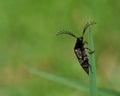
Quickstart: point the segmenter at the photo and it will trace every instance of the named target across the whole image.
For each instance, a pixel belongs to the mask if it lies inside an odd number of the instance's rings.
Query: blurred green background
[[[120,31],[119,33],[120,27],[120,0],[91,0],[93,1],[87,0],[0,0],[0,96],[89,96],[89,92],[84,91],[75,89],[65,85],[53,81],[31,73],[25,68],[29,68],[27,67],[33,68],[54,74],[58,76],[64,77],[81,83],[89,85],[89,78],[83,70],[79,64],[77,59],[73,51],[74,45],[76,40],[68,36],[56,36],[56,33],[62,30],[68,30],[72,32],[78,36],[80,36],[85,24],[90,21],[96,21],[97,25],[93,26],[92,29],[94,37],[95,53],[96,58],[97,80],[97,87],[109,89],[120,92],[120,51],[119,53],[120,47]]]

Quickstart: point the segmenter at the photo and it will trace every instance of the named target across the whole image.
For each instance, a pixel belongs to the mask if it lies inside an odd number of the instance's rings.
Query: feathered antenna
[[[76,38],[79,38],[72,33],[68,31],[61,31],[59,32],[55,35],[59,35],[66,34]]]
[[[88,27],[91,27],[89,26],[93,25],[97,23],[93,21],[89,23],[88,23],[85,25],[83,30],[82,37],[83,37]]]

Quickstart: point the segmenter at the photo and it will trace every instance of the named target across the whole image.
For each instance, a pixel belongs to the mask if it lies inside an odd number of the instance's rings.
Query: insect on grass
[[[82,36],[78,37],[72,33],[68,31],[63,31],[58,33],[57,35],[66,34],[71,36],[77,39],[76,42],[75,46],[74,47],[74,53],[75,53],[78,60],[80,64],[86,73],[89,74],[89,70],[90,64],[89,63],[88,54],[91,54],[95,52],[89,49],[90,48],[85,48],[85,46],[84,45],[89,43],[86,41],[84,41],[84,35],[86,31],[88,28],[89,27],[92,25],[97,24],[94,22],[89,22],[91,23],[87,23],[84,28],[82,34]]]

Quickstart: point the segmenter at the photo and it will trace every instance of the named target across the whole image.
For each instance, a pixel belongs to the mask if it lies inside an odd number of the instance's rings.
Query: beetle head
[[[78,38],[77,37],[77,42],[80,44],[84,43],[83,42],[83,37],[82,36]]]

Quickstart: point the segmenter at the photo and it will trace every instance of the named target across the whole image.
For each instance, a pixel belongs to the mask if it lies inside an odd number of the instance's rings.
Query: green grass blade
[[[32,68],[28,68],[30,69],[27,68],[29,72],[31,73],[42,77],[56,82],[66,85],[72,88],[76,88],[84,91],[88,91],[88,86],[84,84],[80,83],[76,83],[75,81],[72,81],[66,78],[61,77],[50,73],[45,72],[41,70],[39,70]]]
[[[89,57],[89,65],[90,63],[89,72],[90,86],[90,92],[91,96],[97,96],[96,91],[96,74],[95,61],[95,57],[94,53],[92,54],[90,54]],[[89,30],[88,37],[88,42],[89,50],[90,48],[93,52],[94,50],[93,38],[91,30]]]
[[[47,79],[63,84],[69,86],[69,87],[74,88],[88,92],[88,86],[82,83],[73,81],[69,79],[62,77],[59,76],[54,74],[50,73],[40,70],[38,70],[34,68],[25,68],[29,71],[28,72],[34,75],[37,75],[46,79]],[[120,96],[120,92],[118,92],[114,90],[107,89],[103,88],[98,88],[98,91],[99,95],[97,96]]]

